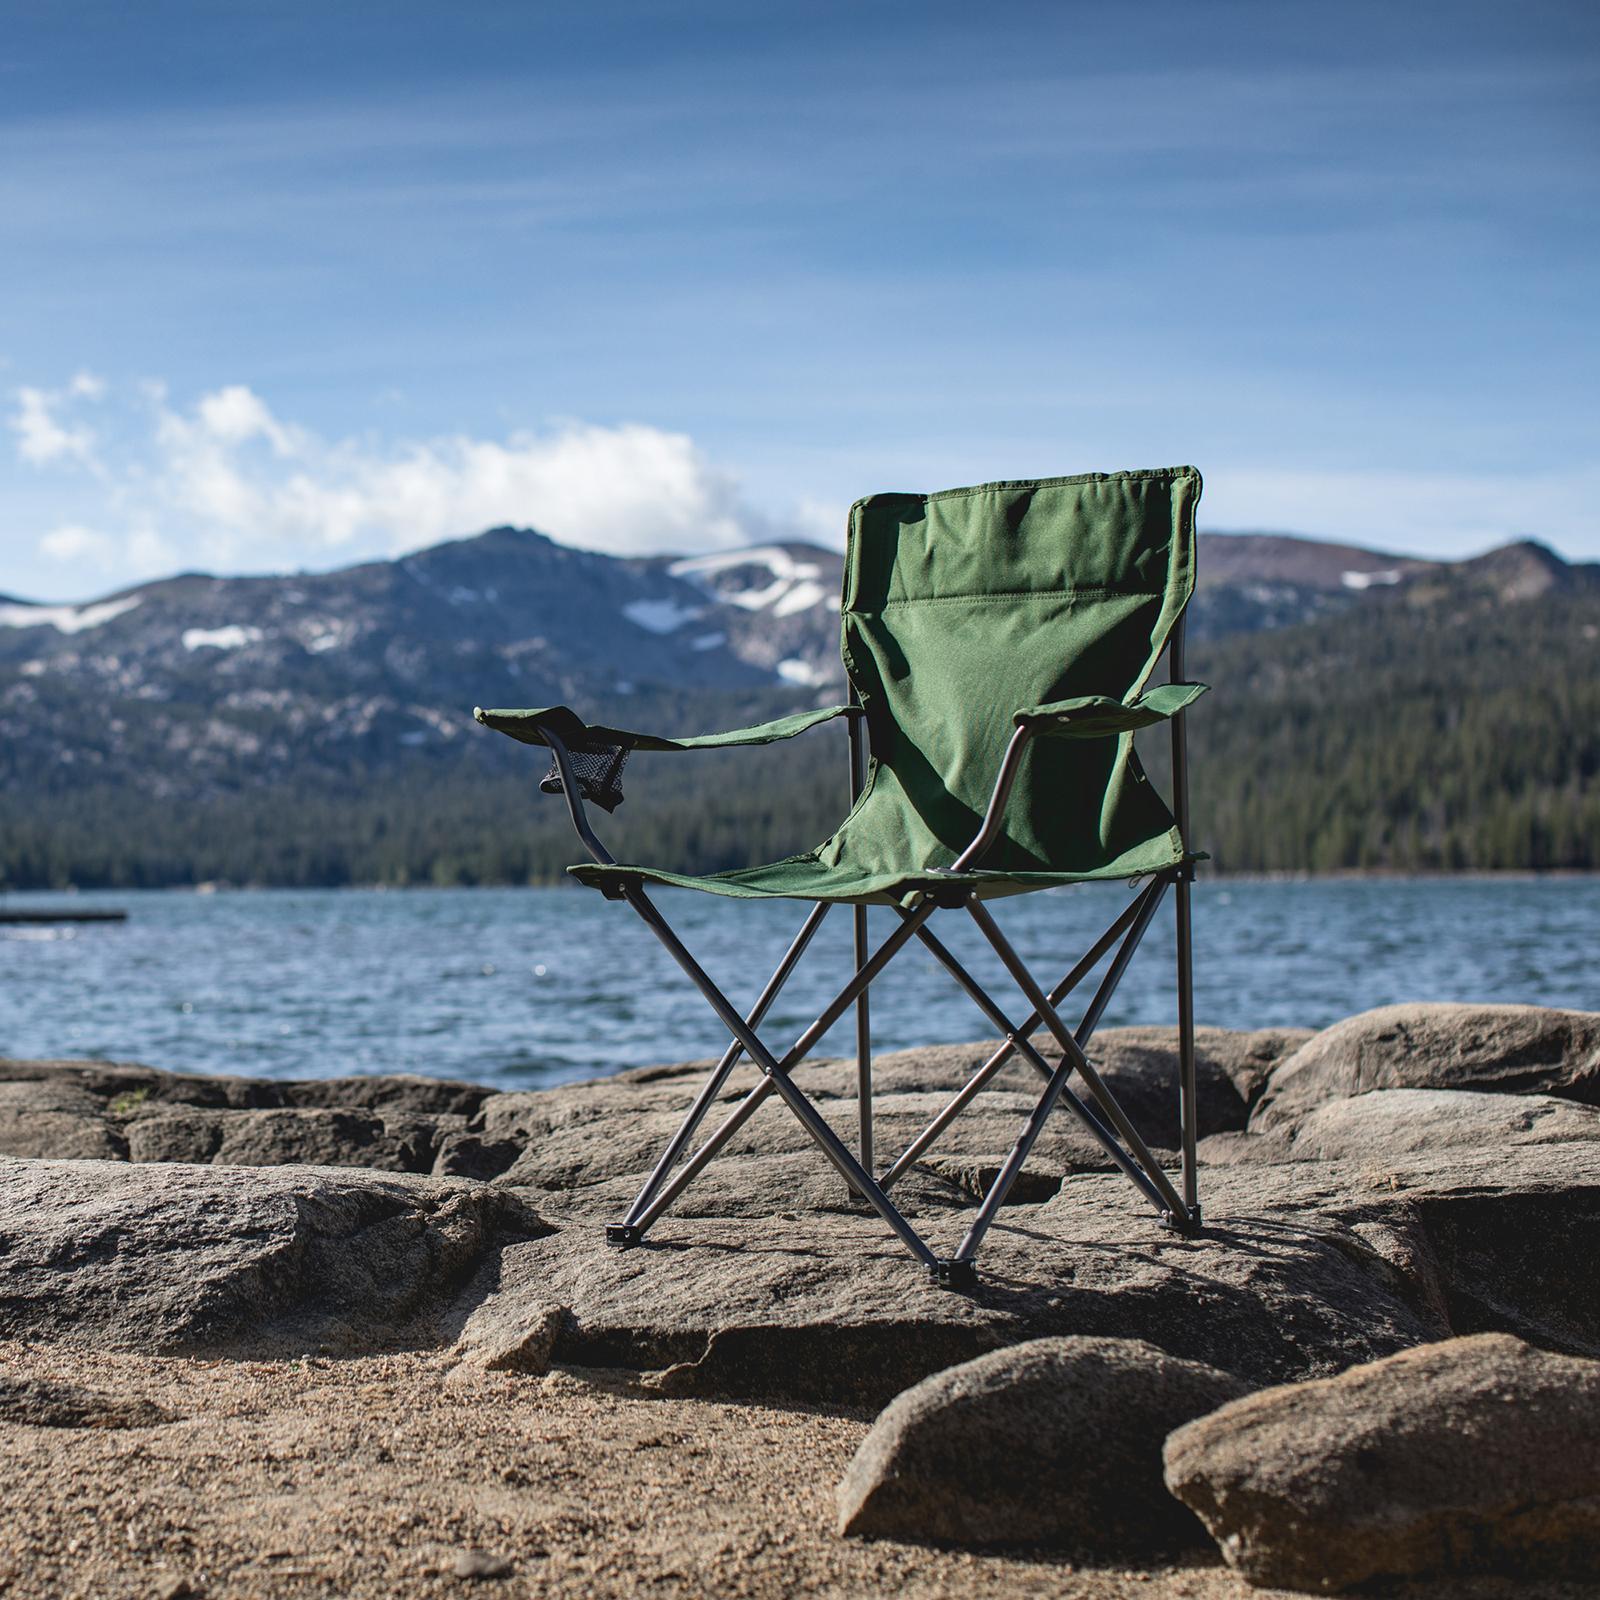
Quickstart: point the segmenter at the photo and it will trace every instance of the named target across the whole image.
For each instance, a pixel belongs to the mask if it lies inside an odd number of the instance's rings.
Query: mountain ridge
[[[1336,588],[1343,573],[1387,568],[1407,572],[1440,567],[1459,567],[1490,560],[1508,551],[1537,550],[1558,566],[1578,570],[1600,570],[1600,564],[1565,557],[1548,542],[1520,535],[1472,555],[1452,558],[1410,555],[1379,547],[1282,530],[1258,529],[1206,529],[1198,534],[1203,575],[1233,581],[1241,577],[1310,582]],[[777,549],[799,561],[820,559],[837,571],[843,550],[809,541],[764,541],[759,544],[700,553],[670,552],[636,556],[617,555],[568,544],[530,525],[497,524],[476,533],[463,534],[393,557],[375,556],[328,569],[273,570],[227,574],[192,568],[137,581],[79,601],[31,598],[0,590],[0,604],[51,610],[83,610],[155,586],[196,579],[211,582],[316,581],[399,564],[443,550],[510,536],[647,570],[677,566],[738,565],[745,557]]]
[[[80,602],[41,601],[0,593],[0,649],[10,634],[53,624],[60,633],[78,633],[113,620],[148,599],[190,599],[205,619],[215,610],[205,599],[225,588],[239,595],[277,590],[293,604],[343,586],[364,594],[404,573],[426,587],[440,588],[438,572],[500,559],[530,560],[546,577],[562,566],[585,575],[592,586],[597,573],[629,574],[638,586],[637,600],[675,606],[682,621],[696,620],[705,606],[767,613],[770,622],[825,604],[836,607],[843,553],[828,547],[794,540],[692,555],[617,556],[564,544],[537,530],[505,524],[392,558],[369,559],[325,571],[225,575],[189,570],[128,585]],[[1543,542],[1521,538],[1457,561],[1425,558],[1290,533],[1207,531],[1199,536],[1197,609],[1217,590],[1235,588],[1258,595],[1252,626],[1283,625],[1266,596],[1304,605],[1311,595],[1360,591],[1445,571],[1470,571],[1545,591],[1574,577],[1591,582],[1600,564],[1571,562]],[[496,586],[454,584],[453,599],[498,599]],[[678,626],[654,626],[643,609],[634,619],[644,631],[666,636]],[[1235,631],[1243,623],[1230,619],[1225,631]],[[700,643],[701,652],[721,647]]]

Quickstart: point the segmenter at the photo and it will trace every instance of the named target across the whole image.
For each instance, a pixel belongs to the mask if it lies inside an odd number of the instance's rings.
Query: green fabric
[[[1083,696],[1017,711],[1014,720],[1018,726],[1029,726],[1036,735],[1087,738],[1105,737],[1150,726],[1181,712],[1207,691],[1208,685],[1171,683],[1154,687],[1126,704],[1104,696]]]
[[[729,898],[762,899],[778,898],[903,906],[925,891],[949,890],[955,881],[984,900],[1074,883],[1101,880],[1125,880],[1154,869],[1130,860],[1116,860],[1094,869],[1078,872],[966,872],[957,880],[937,872],[900,870],[874,873],[852,871],[849,864],[824,864],[816,852],[806,852],[769,865],[699,876],[625,864],[607,867],[585,862],[566,869],[581,884],[600,889],[639,881],[712,893]]]
[[[673,739],[600,725],[587,725],[566,705],[527,710],[487,710],[475,707],[474,717],[480,723],[529,744],[545,745],[541,727],[548,726],[562,742],[573,748],[587,743],[618,746],[633,750],[664,752],[765,744],[791,738],[819,724],[847,714],[853,708],[842,706],[804,712],[741,729]]]
[[[1146,682],[1193,590],[1199,473],[1181,469],[993,484],[930,495],[878,494],[852,507],[842,603],[842,656],[868,719],[872,756],[866,790],[840,828],[817,849],[765,866],[697,877],[630,865],[571,868],[578,881],[604,888],[632,878],[735,896],[902,903],[932,885],[976,835],[1016,720],[1077,737],[1039,739],[1030,746],[1008,804],[1001,836],[968,881],[985,897],[1097,878],[1124,878],[1177,866],[1186,856],[1170,810],[1147,781],[1133,748],[1133,730],[1174,714],[1203,692],[1199,684],[1145,691]]]

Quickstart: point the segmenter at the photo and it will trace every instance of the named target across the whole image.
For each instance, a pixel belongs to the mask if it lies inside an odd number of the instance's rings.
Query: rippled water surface
[[[725,1042],[705,1004],[630,910],[579,890],[345,891],[8,896],[10,907],[123,905],[127,924],[0,928],[0,1055],[130,1059],[176,1069],[286,1077],[408,1070],[527,1087],[718,1052]],[[1219,1026],[1322,1025],[1371,1006],[1406,1000],[1498,1000],[1600,1010],[1600,880],[1205,881],[1195,890],[1198,1020]],[[741,1006],[750,1005],[806,909],[665,892],[658,902],[705,967]],[[987,1025],[929,956],[914,946],[872,990],[874,1036],[879,1048],[987,1037]],[[1118,912],[1127,891],[1100,885],[1000,902],[995,913],[1025,957],[1053,982]],[[849,974],[849,918],[844,907],[832,912],[763,1030],[771,1043],[789,1043]],[[1107,1025],[1172,1021],[1173,928],[1163,907],[1105,1019]],[[964,916],[941,912],[934,925],[1013,1015],[1027,1010]],[[837,1054],[854,1048],[848,1020],[824,1044]],[[872,911],[874,941],[890,932],[892,913]]]

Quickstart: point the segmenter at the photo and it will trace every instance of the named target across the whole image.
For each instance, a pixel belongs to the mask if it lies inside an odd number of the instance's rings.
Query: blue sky
[[[700,5],[28,3],[0,0],[0,592],[78,599],[163,570],[326,567],[511,520],[613,551],[701,548],[781,535],[838,540],[848,501],[873,490],[1192,461],[1207,474],[1207,526],[1289,529],[1422,553],[1461,554],[1528,533],[1574,556],[1600,557],[1600,366],[1595,265],[1600,213],[1600,7],[1565,5],[1007,4]]]

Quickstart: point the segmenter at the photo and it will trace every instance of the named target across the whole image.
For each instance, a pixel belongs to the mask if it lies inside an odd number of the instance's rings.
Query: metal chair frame
[[[1033,732],[1017,727],[1004,754],[980,830],[948,870],[949,888],[923,894],[898,912],[899,926],[869,955],[866,905],[852,906],[855,973],[784,1054],[774,1054],[755,1032],[835,902],[816,902],[749,1013],[741,1015],[680,940],[638,881],[626,881],[611,896],[627,901],[703,995],[732,1038],[624,1218],[606,1229],[607,1242],[622,1249],[639,1245],[654,1224],[774,1092],[780,1097],[857,1196],[870,1205],[938,1284],[959,1290],[973,1287],[979,1249],[1052,1111],[1062,1106],[1076,1116],[1169,1227],[1190,1234],[1203,1224],[1196,1173],[1196,1099],[1191,910],[1194,859],[1189,850],[1189,786],[1184,710],[1171,718],[1173,813],[1185,846],[1183,863],[1154,875],[1086,953],[1048,993],[1041,989],[974,890],[962,884],[1001,831],[1006,803]],[[912,939],[919,939],[981,1011],[1003,1041],[927,1126],[876,1178],[872,1104],[872,1051],[868,992],[871,984]],[[1086,1048],[1170,885],[1175,893],[1181,1195],[1092,1064]],[[1015,1055],[1026,1061],[1044,1082],[1039,1097],[952,1257],[938,1257],[890,1198],[890,1189]],[[852,1006],[855,1010],[860,1155],[853,1153],[793,1079],[793,1071]],[[1017,1025],[926,925],[939,909],[965,910],[1006,968],[1032,1011]],[[597,864],[616,865],[588,821],[570,752],[554,729],[540,727],[561,776],[560,788],[579,839]],[[685,1162],[680,1160],[742,1055],[748,1055],[763,1076]],[[1068,1028],[1057,1008],[1114,947],[1115,953],[1075,1030]],[[848,724],[852,800],[861,794],[867,766],[864,714],[852,695]],[[1184,681],[1183,620],[1177,619],[1165,648],[1170,682]],[[1041,1023],[1061,1053],[1053,1066],[1030,1040]],[[1087,1101],[1068,1085],[1074,1072],[1083,1080]]]

